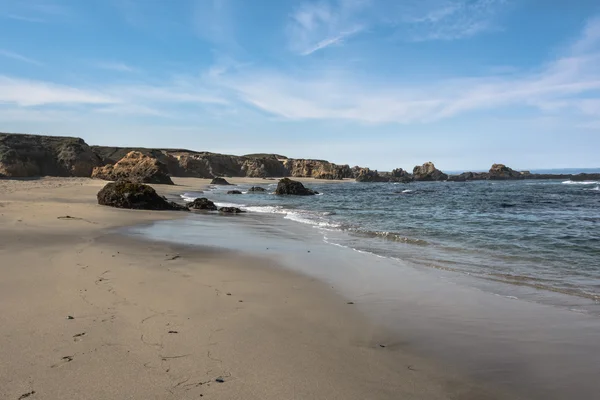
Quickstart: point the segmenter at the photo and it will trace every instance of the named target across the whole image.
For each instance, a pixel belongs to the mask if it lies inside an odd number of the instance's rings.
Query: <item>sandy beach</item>
[[[0,399],[203,399],[479,399],[496,398],[447,369],[404,350],[402,346],[381,346],[386,333],[370,323],[352,307],[317,280],[282,269],[274,260],[206,247],[178,247],[167,244],[140,241],[117,234],[115,228],[147,222],[182,217],[182,213],[117,210],[96,205],[95,194],[106,182],[74,178],[47,178],[36,180],[0,180]],[[169,194],[189,187],[197,189],[208,182],[200,179],[177,179],[175,187],[155,186],[160,193]]]

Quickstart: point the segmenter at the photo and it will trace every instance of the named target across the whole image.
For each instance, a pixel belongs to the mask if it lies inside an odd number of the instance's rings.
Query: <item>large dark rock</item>
[[[198,198],[193,201],[189,203],[186,204],[187,208],[194,210],[204,210],[215,211],[217,210],[217,206],[211,201],[206,198]]]
[[[448,175],[437,169],[432,162],[428,162],[420,166],[415,166],[413,170],[413,179],[416,181],[443,181],[448,179]]]
[[[223,207],[219,209],[219,212],[224,213],[235,214],[244,213],[245,211],[235,207]]]
[[[302,195],[300,196],[313,195],[318,194],[318,192],[305,188],[301,182],[295,181],[288,178],[285,178],[280,180],[276,189],[275,193],[279,195]]]
[[[131,182],[143,183],[164,184],[174,185],[174,183],[168,175],[168,171],[167,166],[155,158],[137,151],[133,151],[126,154],[123,158],[113,165],[107,165],[95,168],[92,173],[92,178],[115,181],[124,180]]]
[[[242,193],[241,191],[235,190],[230,190],[232,191],[228,191],[227,194],[234,195],[241,195]]]
[[[0,176],[11,178],[50,176],[72,177],[89,177],[94,167],[101,165],[101,160],[83,140],[79,138],[0,133]]]
[[[508,167],[503,164],[493,164],[489,171],[489,180],[511,180],[524,179],[525,176],[520,172],[512,169]]]
[[[227,180],[221,177],[216,177],[212,179],[211,184],[216,185],[231,185]]]
[[[158,195],[152,187],[139,183],[119,181],[119,182],[108,183],[97,195],[98,204],[108,206],[119,208],[134,209],[157,210],[186,210],[188,209],[173,202],[170,202],[163,197]]]
[[[250,193],[261,193],[266,192],[266,189],[265,189],[261,187],[252,187],[247,191]]]

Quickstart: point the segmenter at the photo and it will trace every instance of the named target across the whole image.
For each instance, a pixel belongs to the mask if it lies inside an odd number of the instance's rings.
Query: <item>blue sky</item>
[[[0,0],[0,131],[79,136],[91,144],[186,148],[235,154],[274,152],[292,157],[317,158],[387,170],[431,161],[444,170],[485,169],[497,161],[520,169],[579,167],[600,167],[600,7],[598,0],[196,0]]]

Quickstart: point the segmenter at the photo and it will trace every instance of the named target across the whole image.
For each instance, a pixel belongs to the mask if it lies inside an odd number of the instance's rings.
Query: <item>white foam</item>
[[[305,213],[291,212],[287,212],[285,218],[293,221],[325,228],[336,228],[341,225],[316,219],[312,215]]]
[[[402,193],[412,193],[413,191],[414,190],[407,189],[405,190],[403,190]]]
[[[566,181],[562,182],[562,184],[575,185],[590,185],[599,184],[599,182],[595,181],[579,181],[581,182],[574,181],[568,180],[570,181]]]
[[[233,207],[242,208],[245,206],[244,204],[240,204],[224,202],[215,202],[214,204],[218,207]]]
[[[244,205],[243,210],[250,212],[262,213],[266,213],[279,214],[286,213],[281,206],[245,206]]]

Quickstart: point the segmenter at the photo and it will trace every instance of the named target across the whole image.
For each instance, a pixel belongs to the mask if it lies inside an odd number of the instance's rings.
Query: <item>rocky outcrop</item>
[[[493,164],[489,171],[488,175],[488,179],[493,180],[508,180],[523,179],[524,175],[520,172],[512,169],[508,167],[503,164]]]
[[[101,160],[83,140],[79,138],[0,133],[0,176],[20,178],[25,177],[54,176],[65,177],[69,176],[82,177],[89,177],[94,167],[101,165]]]
[[[124,180],[139,183],[168,184],[173,185],[174,183],[168,175],[168,170],[165,164],[150,156],[137,151],[133,151],[126,154],[123,158],[113,165],[109,164],[103,167],[96,167],[92,172],[91,178],[113,181]]]
[[[217,210],[217,206],[211,201],[206,198],[198,198],[191,202],[186,204],[186,207],[191,210],[204,210],[215,211]]]
[[[432,162],[428,162],[420,166],[415,166],[413,170],[413,177],[414,181],[443,181],[448,179],[448,175],[437,169]]]
[[[339,180],[354,177],[352,170],[348,165],[339,165],[321,160],[291,159],[285,159],[283,164],[287,171],[289,176],[296,177],[305,177],[318,179]]]
[[[377,170],[371,170],[368,168],[361,168],[356,171],[356,178],[355,178],[357,182],[390,182],[390,176],[380,175]]]
[[[407,183],[413,181],[413,177],[409,172],[402,169],[403,168],[397,168],[399,169],[395,169],[390,173],[390,177],[392,181],[399,182]]]
[[[211,182],[212,185],[231,185],[227,180],[221,177],[215,177]]]
[[[298,195],[302,196],[313,195],[318,194],[318,192],[305,188],[301,182],[295,181],[288,178],[284,178],[279,181],[277,188],[275,192],[278,195]]]
[[[245,213],[245,211],[235,207],[223,207],[219,209],[219,212],[223,213],[234,214]]]
[[[230,190],[232,191],[228,191],[227,194],[232,195],[241,195],[242,193],[241,191],[235,190]]]
[[[97,195],[98,204],[112,207],[130,209],[159,210],[175,210],[179,211],[188,209],[173,202],[170,202],[163,197],[158,195],[152,187],[139,183],[120,181],[118,182],[108,183]]]
[[[247,191],[250,193],[263,193],[267,190],[261,187],[252,187]]]

